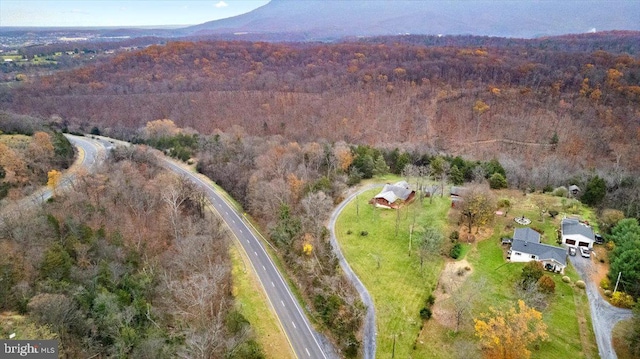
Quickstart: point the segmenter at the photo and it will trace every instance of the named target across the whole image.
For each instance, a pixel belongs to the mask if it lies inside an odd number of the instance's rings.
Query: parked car
[[[574,256],[576,256],[577,252],[577,251],[575,247],[569,247],[568,250],[569,255]]]
[[[598,244],[604,244],[604,239],[601,234],[596,234],[594,235],[595,239],[595,243]]]
[[[580,247],[580,252],[582,257],[589,258],[590,258],[590,253],[589,248],[585,247]]]
[[[504,245],[508,244],[512,244],[512,238],[504,237],[501,240],[501,244]]]

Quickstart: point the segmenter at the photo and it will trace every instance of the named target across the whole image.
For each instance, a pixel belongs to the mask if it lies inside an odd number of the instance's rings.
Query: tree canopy
[[[546,332],[547,326],[542,320],[542,314],[538,311],[529,307],[520,299],[515,306],[506,311],[500,311],[492,308],[489,313],[481,316],[480,319],[474,319],[476,336],[480,339],[484,357],[494,359],[526,359],[530,358],[531,352],[528,348],[534,342],[540,340],[545,340],[549,337]]]

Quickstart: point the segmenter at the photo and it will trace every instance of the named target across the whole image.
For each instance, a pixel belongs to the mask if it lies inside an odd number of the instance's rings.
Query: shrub
[[[501,174],[496,172],[496,173],[492,174],[490,178],[489,179],[489,184],[491,189],[498,189],[507,188],[507,182],[505,177]]]
[[[632,296],[623,292],[615,292],[611,297],[611,303],[615,306],[623,308],[632,308],[634,304],[634,301]]]
[[[553,190],[552,194],[553,196],[562,197],[566,197],[568,193],[568,189],[565,187],[563,186],[561,186]]]
[[[351,235],[353,233],[352,230],[349,229],[346,233],[347,235]]]
[[[615,248],[615,243],[612,241],[610,241],[605,244],[605,248],[609,251],[613,251]]]
[[[551,218],[554,218],[560,213],[556,210],[549,210],[549,212],[548,212]]]
[[[461,254],[462,250],[462,247],[460,243],[455,243],[452,247],[449,253],[450,257],[454,259],[458,259]]]
[[[458,231],[455,231],[451,232],[451,233],[449,237],[450,238],[452,242],[454,242],[458,240],[459,240],[459,233]]]
[[[420,311],[420,316],[423,320],[427,320],[431,318],[432,314],[432,313],[431,309],[427,307],[423,307]]]
[[[551,277],[545,274],[538,280],[537,284],[540,291],[547,294],[551,294],[555,292],[555,283]]]
[[[566,276],[563,276],[562,279],[562,281],[566,283],[570,283],[571,281],[570,277]]]
[[[433,294],[431,294],[427,297],[426,302],[427,306],[432,306],[435,302],[435,296],[434,298]]]
[[[366,231],[361,231],[360,234],[362,236],[367,236],[368,234],[368,232]]]
[[[585,289],[586,287],[586,285],[584,281],[580,280],[579,280],[575,282],[576,287],[577,287],[581,289]]]
[[[523,267],[521,275],[521,282],[522,288],[526,288],[532,283],[536,283],[544,274],[544,269],[541,262],[534,261],[530,261]]]
[[[605,290],[604,293],[605,296],[610,297],[612,296],[612,291],[610,290]]]
[[[610,289],[610,282],[608,278],[605,278],[601,280],[600,285],[604,290],[606,290]]]

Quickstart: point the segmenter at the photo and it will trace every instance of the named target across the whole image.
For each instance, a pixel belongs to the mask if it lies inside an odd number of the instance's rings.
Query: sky
[[[122,26],[133,27],[139,27],[169,25],[193,25],[243,14],[266,4],[270,0],[93,0],[0,0],[0,26],[50,26],[81,27],[91,26],[98,27]]]

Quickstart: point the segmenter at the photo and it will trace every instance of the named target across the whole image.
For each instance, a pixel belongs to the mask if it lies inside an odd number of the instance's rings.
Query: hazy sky
[[[131,26],[176,25],[191,25],[233,16],[248,12],[269,2],[269,0],[97,0],[0,0],[0,26]]]

